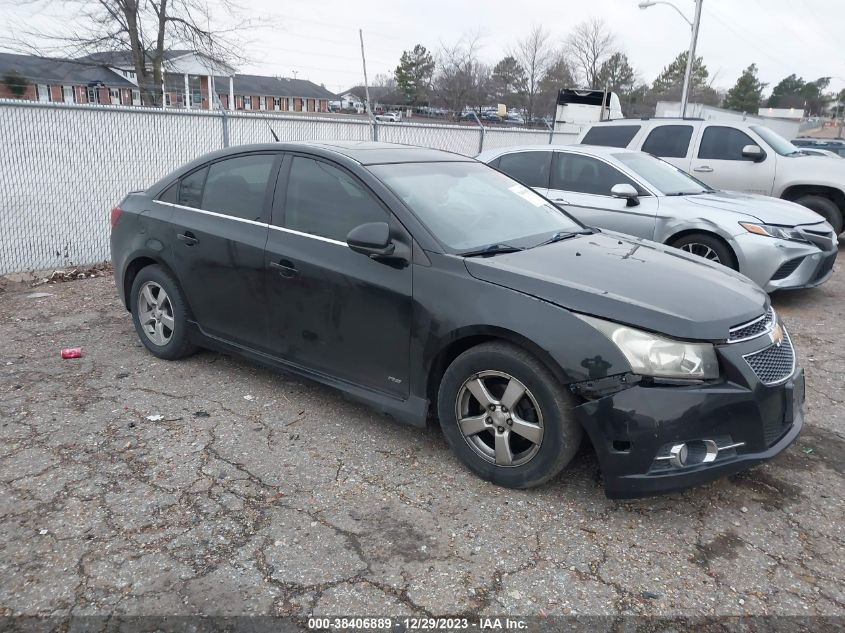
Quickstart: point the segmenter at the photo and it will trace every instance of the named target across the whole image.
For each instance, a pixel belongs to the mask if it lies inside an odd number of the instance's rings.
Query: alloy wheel
[[[525,385],[521,381],[506,373],[492,370],[477,373],[465,381],[459,390],[456,401],[456,416],[461,433],[472,450],[487,462],[504,467],[520,466],[531,460],[538,452],[542,443],[544,431],[542,413],[537,401]]]
[[[138,297],[138,316],[141,328],[148,339],[158,346],[166,346],[173,336],[174,328],[174,321],[173,308],[169,297],[163,287],[152,281],[148,281],[141,286]]]
[[[722,263],[717,253],[710,247],[704,244],[693,242],[682,245],[681,250],[682,250],[716,263]]]

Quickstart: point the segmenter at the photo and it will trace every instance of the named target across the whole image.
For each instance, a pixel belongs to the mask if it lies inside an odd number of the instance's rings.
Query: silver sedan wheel
[[[159,346],[165,346],[171,340],[174,330],[174,318],[172,305],[169,297],[163,288],[155,282],[150,281],[143,284],[139,291],[137,307],[139,321],[143,331],[150,341]]]
[[[542,414],[536,399],[522,382],[507,373],[496,371],[483,371],[472,376],[460,387],[456,402],[456,415],[459,428],[465,440],[475,453],[488,462],[498,466],[511,467],[521,466],[531,460],[538,452],[542,443],[544,431]]]
[[[680,250],[682,250],[716,263],[721,263],[719,256],[712,248],[704,244],[692,242],[683,245]]]

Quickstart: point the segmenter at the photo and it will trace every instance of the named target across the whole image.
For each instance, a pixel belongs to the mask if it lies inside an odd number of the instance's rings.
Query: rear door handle
[[[298,271],[291,260],[283,259],[277,262],[271,262],[270,267],[277,270],[280,276],[288,278],[298,276]]]
[[[712,167],[706,166],[701,166],[693,169],[693,171],[698,172],[709,173],[714,171]]]
[[[185,231],[185,232],[177,235],[177,238],[187,246],[189,247],[197,244],[199,241],[194,234],[189,231]]]

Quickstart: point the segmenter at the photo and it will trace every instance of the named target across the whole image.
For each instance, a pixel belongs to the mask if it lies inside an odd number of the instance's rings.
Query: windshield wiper
[[[674,192],[663,194],[668,197],[673,197],[693,195],[700,195],[706,193],[712,192],[712,190],[708,191],[709,190],[704,190],[700,191],[686,191]]]
[[[590,229],[583,229],[579,231],[569,232],[558,232],[554,234],[549,238],[531,247],[535,248],[568,239],[578,235],[589,235],[594,232]]]
[[[499,254],[518,252],[524,250],[524,248],[502,243],[495,243],[476,249],[460,252],[457,254],[464,257],[487,256]]]

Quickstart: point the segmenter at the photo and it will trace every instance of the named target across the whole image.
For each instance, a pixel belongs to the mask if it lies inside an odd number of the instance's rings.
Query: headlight
[[[608,337],[618,348],[629,362],[634,373],[648,376],[681,379],[713,379],[719,377],[719,367],[713,344],[706,343],[691,343],[674,340],[609,321],[583,315],[576,315]]]
[[[741,222],[739,224],[748,231],[755,234],[776,238],[797,241],[807,241],[801,233],[793,228],[770,225]]]

